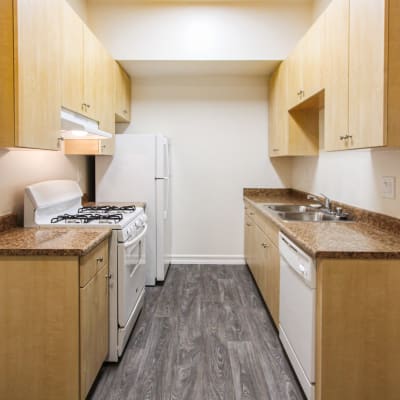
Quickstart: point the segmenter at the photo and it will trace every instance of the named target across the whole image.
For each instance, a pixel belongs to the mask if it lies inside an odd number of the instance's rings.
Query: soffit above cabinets
[[[224,60],[218,61],[214,60],[210,61],[204,60],[195,61],[191,60],[168,61],[148,60],[120,60],[119,62],[122,66],[132,78],[165,77],[179,77],[202,76],[269,76],[281,60],[247,60],[249,61]]]

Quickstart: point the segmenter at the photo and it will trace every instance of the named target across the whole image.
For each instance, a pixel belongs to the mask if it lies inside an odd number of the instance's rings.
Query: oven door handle
[[[125,249],[129,247],[130,247],[135,244],[143,238],[147,231],[148,227],[148,225],[147,224],[143,225],[145,226],[144,230],[136,237],[130,241],[125,242],[121,243]]]

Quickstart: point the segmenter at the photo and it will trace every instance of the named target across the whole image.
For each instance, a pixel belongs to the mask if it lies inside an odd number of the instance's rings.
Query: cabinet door
[[[258,256],[259,263],[258,264],[258,271],[256,281],[259,289],[263,297],[266,304],[269,304],[268,279],[268,253],[269,241],[265,234],[261,230],[257,225],[256,230],[256,252]]]
[[[351,147],[357,148],[381,146],[386,144],[385,91],[385,66],[387,13],[387,0],[350,0],[350,9],[349,60],[349,130],[351,138]]]
[[[325,86],[325,113],[324,142],[325,150],[339,150],[348,148],[351,144],[350,140],[344,138],[349,134],[348,117],[349,119],[349,103],[348,99],[349,89],[349,69],[348,65],[349,61],[349,0],[333,0],[326,12],[325,34],[324,37],[323,78]]]
[[[14,80],[13,45],[14,41],[13,34],[13,0],[4,0],[0,2],[0,90],[0,146],[14,146],[14,87]]]
[[[306,100],[322,90],[323,89],[321,76],[322,74],[321,62],[322,58],[322,39],[324,31],[325,21],[325,16],[323,13],[315,22],[308,31],[302,40],[301,66],[302,70],[302,81],[303,87],[302,100]]]
[[[107,355],[108,349],[108,327],[109,323],[108,314],[108,265],[105,265],[92,279],[86,286],[80,289],[80,341],[81,345],[80,350],[81,374],[81,399],[85,398],[101,367]]]
[[[115,62],[115,118],[117,122],[130,122],[131,116],[130,110],[131,106],[131,81],[129,76],[117,62]]]
[[[114,62],[98,40],[88,27],[84,26],[84,43],[83,47],[84,53],[84,67],[83,71],[84,87],[84,99],[86,114],[89,118],[99,122],[100,129],[113,133],[115,129],[114,102]]]
[[[16,15],[17,33],[16,53],[17,67],[16,93],[17,99],[17,146],[24,147],[56,150],[58,146],[58,138],[60,134],[61,80],[61,54],[62,42],[61,38],[62,14],[62,0],[43,0],[39,2],[28,0],[18,0],[14,2]]]
[[[287,60],[288,76],[288,109],[292,108],[299,104],[302,100],[302,94],[304,90],[303,85],[303,81],[302,64],[303,60],[302,53],[304,48],[303,43],[304,39],[301,39],[294,50],[289,56]]]
[[[269,156],[272,157],[287,155],[288,131],[288,117],[287,94],[287,62],[282,62],[271,76],[269,83],[268,94],[269,92],[269,129],[268,133],[269,137]]]
[[[270,312],[275,323],[278,328],[279,324],[279,296],[280,274],[280,257],[279,250],[273,243],[269,241],[267,251],[267,263],[266,267],[267,271],[266,287],[267,293],[267,301]]]
[[[245,214],[244,227],[244,251],[245,259],[248,265],[250,266],[251,262],[251,254],[252,234],[251,230],[252,226],[251,219],[246,215]]]
[[[64,1],[63,10],[63,29],[62,74],[62,106],[70,110],[81,114],[85,112],[83,97],[83,28],[84,30],[83,22],[70,6],[67,1]]]

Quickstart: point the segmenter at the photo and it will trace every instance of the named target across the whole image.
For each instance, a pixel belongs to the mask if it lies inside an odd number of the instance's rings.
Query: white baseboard
[[[245,259],[243,255],[171,255],[169,259],[170,259],[171,264],[205,264],[228,265],[242,265],[246,264]]]

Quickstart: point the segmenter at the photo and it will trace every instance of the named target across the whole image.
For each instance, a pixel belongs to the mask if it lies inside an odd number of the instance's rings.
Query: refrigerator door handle
[[[170,178],[168,177],[157,177],[154,179],[159,180],[167,180]]]
[[[169,151],[168,141],[169,140],[165,139],[164,146],[164,156],[165,168],[165,172],[166,176],[170,176],[170,168]]]

